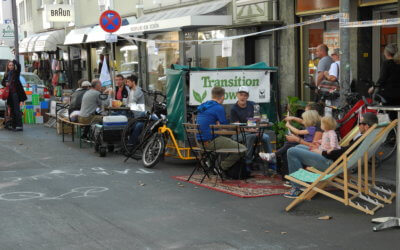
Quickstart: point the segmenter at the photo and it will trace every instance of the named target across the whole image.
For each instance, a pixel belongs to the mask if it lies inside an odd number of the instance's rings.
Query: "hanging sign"
[[[14,39],[14,29],[12,24],[0,24],[0,39]]]
[[[105,41],[108,43],[116,43],[118,40],[118,36],[114,34],[108,33],[105,35]]]
[[[270,74],[263,70],[231,70],[227,71],[206,71],[190,72],[190,92],[189,105],[199,105],[204,102],[211,99],[211,92],[212,88],[217,86],[225,89],[225,99],[224,104],[233,104],[237,102],[236,93],[240,86],[246,86],[250,89],[249,100],[258,103],[266,103],[270,102]]]
[[[222,43],[222,57],[231,57],[232,55],[232,40],[223,40]]]
[[[75,20],[75,16],[74,7],[73,5],[61,4],[51,4],[45,6],[45,10],[47,15],[47,21],[50,22],[74,22]]]
[[[120,15],[116,11],[110,10],[106,10],[108,11],[103,12],[100,17],[99,23],[101,27],[105,32],[112,33],[118,31],[121,26],[122,22]]]

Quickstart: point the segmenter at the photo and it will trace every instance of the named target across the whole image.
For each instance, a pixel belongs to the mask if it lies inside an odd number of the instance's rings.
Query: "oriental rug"
[[[174,179],[190,183],[213,190],[233,195],[238,197],[245,198],[263,197],[265,196],[280,195],[284,193],[289,189],[283,185],[285,183],[278,177],[270,177],[262,175],[256,175],[246,180],[236,180],[224,179],[223,183],[219,177],[216,183],[216,176],[210,176],[210,178],[205,177],[203,183],[199,183],[204,175],[193,175],[189,182],[187,180],[189,176],[173,176]]]

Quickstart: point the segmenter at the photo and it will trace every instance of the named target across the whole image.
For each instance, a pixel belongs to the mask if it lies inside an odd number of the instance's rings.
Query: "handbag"
[[[56,74],[53,74],[52,80],[52,84],[53,86],[57,86],[59,81],[59,73],[54,73]]]
[[[7,86],[5,87],[0,89],[0,96],[2,100],[7,100],[9,96],[9,86]]]

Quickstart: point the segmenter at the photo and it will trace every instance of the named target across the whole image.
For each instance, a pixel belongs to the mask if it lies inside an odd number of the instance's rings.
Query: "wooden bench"
[[[72,128],[72,142],[74,142],[74,135],[75,133],[74,128],[76,125],[77,129],[77,135],[79,138],[79,144],[81,149],[82,147],[82,141],[83,141],[81,137],[82,133],[82,128],[88,127],[91,125],[89,124],[85,124],[77,122],[73,122],[68,119],[69,118],[64,117],[60,117],[58,116],[57,118],[59,122],[60,120],[61,126],[62,139],[63,143],[65,141],[65,137],[64,124],[67,124],[71,126]]]

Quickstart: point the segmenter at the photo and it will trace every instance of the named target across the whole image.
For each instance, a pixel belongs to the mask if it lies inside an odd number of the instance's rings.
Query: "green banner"
[[[185,122],[185,106],[184,83],[185,85],[184,71],[178,70],[166,69],[167,79],[166,89],[167,103],[167,114],[168,122],[167,126],[174,132],[175,139],[182,141],[184,140],[184,129],[182,124]]]

